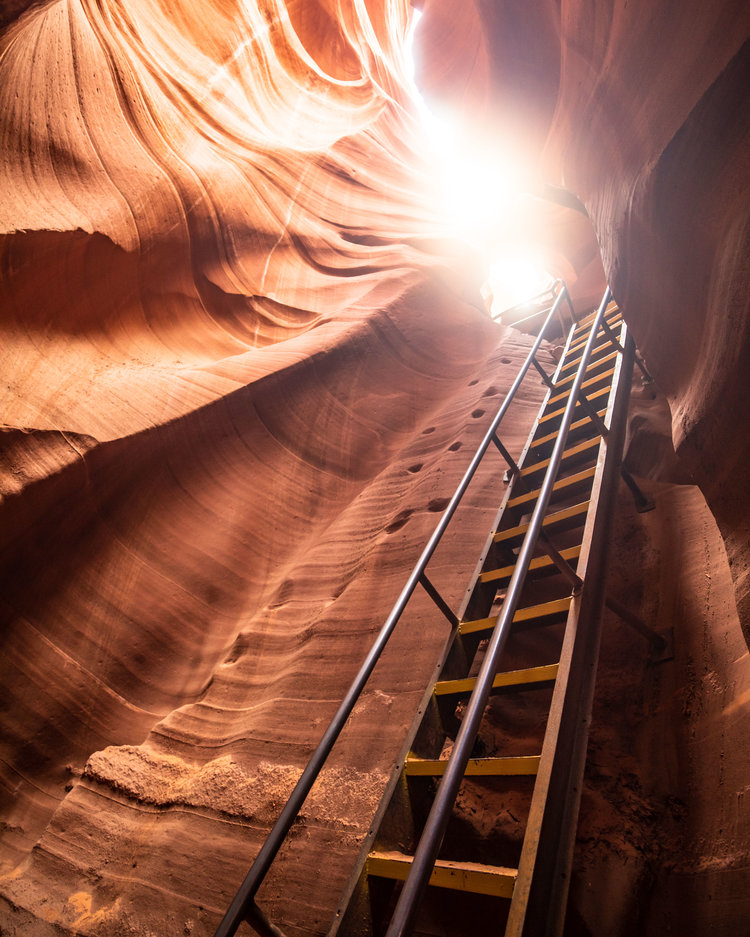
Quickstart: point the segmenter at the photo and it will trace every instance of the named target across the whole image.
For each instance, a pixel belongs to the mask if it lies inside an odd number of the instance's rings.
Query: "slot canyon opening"
[[[430,158],[428,164],[437,196],[439,223],[446,236],[460,241],[476,253],[481,283],[480,293],[492,317],[502,322],[502,313],[550,290],[555,278],[547,269],[550,259],[544,256],[545,245],[532,230],[524,234],[525,220],[531,202],[541,196],[545,187],[518,157],[502,134],[490,138],[454,109],[441,107],[439,98],[430,105],[419,90],[420,69],[414,46],[423,12],[413,8],[405,40],[405,52],[416,112]]]
[[[750,7],[724,0],[532,3],[426,0],[413,38],[419,91],[437,119],[425,135],[405,40],[416,17],[406,0],[97,0],[17,0],[0,10],[0,328],[2,332],[2,628],[0,734],[0,931],[10,937],[211,935],[330,719],[534,341],[504,314],[521,300],[506,268],[535,278],[525,296],[565,279],[577,310],[593,310],[608,282],[653,382],[635,380],[624,463],[657,508],[641,515],[622,485],[614,514],[608,590],[643,621],[674,631],[673,659],[654,664],[642,639],[607,610],[566,924],[567,937],[736,934],[750,917],[749,708],[750,436],[743,421],[750,340],[749,277]],[[289,937],[329,934],[337,907],[445,638],[447,623],[421,591],[364,692],[259,896],[259,904]],[[457,608],[497,510],[504,483],[496,465],[478,478],[461,520],[436,555],[429,581]],[[484,852],[514,839],[523,797],[479,782],[461,795],[450,845]],[[547,389],[530,380],[501,439],[517,458]],[[424,932],[453,937],[473,919],[445,898]],[[540,719],[529,702],[517,746],[527,755]],[[478,151],[479,168],[455,168],[462,149]],[[539,358],[551,374],[561,350],[552,342]],[[508,732],[498,710],[488,742]]]

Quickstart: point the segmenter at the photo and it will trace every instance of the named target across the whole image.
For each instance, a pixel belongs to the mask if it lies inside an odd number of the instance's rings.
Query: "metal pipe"
[[[590,418],[596,427],[600,435],[606,438],[609,432],[608,428],[600,416],[595,406],[590,401],[582,390],[579,395],[579,402],[588,413]]]
[[[615,335],[611,327],[605,318],[602,323],[602,327],[610,341],[620,353],[624,353],[624,348]]]
[[[376,665],[462,498],[522,382],[567,291],[567,287],[563,284],[542,328],[500,408],[428,542],[346,694],[237,892],[215,933],[215,937],[231,937],[245,918],[254,898],[356,703],[365,685]]]
[[[502,607],[453,747],[451,755],[426,822],[408,875],[385,937],[406,937],[411,933],[422,896],[426,888],[448,825],[457,793],[464,776],[502,654],[521,595],[534,550],[553,491],[566,443],[569,429],[601,320],[611,297],[611,291],[607,288],[597,313],[581,359],[540,493],[518,556]]]
[[[539,542],[544,550],[564,577],[570,583],[573,594],[575,594],[583,587],[583,582],[570,565],[552,543],[543,529],[539,533]]]
[[[664,636],[647,625],[626,606],[618,600],[611,596],[608,596],[605,601],[606,606],[617,615],[620,619],[631,627],[644,637],[650,644],[655,652],[662,652],[667,646],[667,641]]]
[[[541,376],[542,380],[545,384],[550,390],[554,390],[554,385],[548,374],[544,370],[535,357],[532,362],[532,363],[537,371]]]
[[[570,295],[566,290],[567,301],[572,320],[572,324],[575,325],[578,321],[572,302]]]
[[[633,477],[624,466],[621,466],[621,475],[633,497],[636,509],[640,513],[647,513],[655,508],[655,504],[653,500],[645,495]]]
[[[260,908],[253,902],[246,912],[246,920],[256,931],[262,937],[286,937],[283,931],[271,922]]]
[[[548,313],[548,308],[540,308],[535,312],[523,318],[516,320],[512,323],[506,323],[518,330],[522,330],[521,327],[543,315]],[[492,321],[498,321],[499,316]],[[532,331],[531,326],[528,331]]]
[[[516,476],[520,475],[520,469],[515,460],[510,455],[508,451],[496,434],[493,436],[492,441],[508,465],[511,475]]]
[[[452,611],[439,592],[428,577],[424,571],[419,580],[425,591],[453,627],[457,627],[459,623],[458,617]]]
[[[647,369],[640,355],[636,352],[634,359],[635,364],[636,364],[641,372],[646,383],[655,383],[654,378]]]

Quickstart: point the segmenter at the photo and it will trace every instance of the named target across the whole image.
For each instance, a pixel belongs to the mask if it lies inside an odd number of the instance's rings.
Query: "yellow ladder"
[[[607,297],[598,311],[571,328],[563,354],[520,460],[512,472],[508,488],[433,686],[426,695],[384,797],[328,937],[398,937],[413,932],[456,936],[483,928],[512,937],[540,937],[562,926],[598,652],[606,546],[606,523],[613,510],[635,349],[616,305]],[[453,811],[453,801],[440,803],[440,788],[446,783],[459,784],[463,797],[526,806],[524,837],[476,836],[459,817],[433,815]],[[469,756],[458,770],[458,781],[446,782],[451,762],[499,622],[508,632],[501,638],[503,662],[485,681],[489,694]],[[516,752],[502,744],[503,727],[516,719],[546,724],[536,752]],[[509,616],[503,612],[531,524],[539,528],[516,607]],[[431,836],[440,851],[420,858],[423,840]],[[412,869],[420,864],[421,883],[408,892]],[[542,494],[547,498],[539,520],[534,521],[535,508]],[[555,478],[546,480],[551,461],[560,465]],[[492,828],[491,816],[481,826]]]

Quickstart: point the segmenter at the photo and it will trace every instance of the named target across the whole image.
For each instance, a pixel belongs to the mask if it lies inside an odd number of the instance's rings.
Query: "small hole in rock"
[[[500,360],[502,364],[510,364],[512,359],[504,357],[500,359]]]
[[[462,442],[460,441],[456,441],[448,447],[449,451],[458,451],[462,446]]]
[[[471,412],[471,414],[472,418],[476,419],[484,415],[485,411],[482,409],[477,409]]]
[[[389,525],[385,526],[385,532],[389,534],[397,531],[405,525],[413,512],[412,509],[407,509],[400,512]]]
[[[499,392],[497,388],[493,386],[490,386],[483,392],[482,397],[487,397],[495,395]]]
[[[407,471],[412,474],[417,473],[421,470],[422,466],[421,462],[408,467]]]
[[[447,506],[449,502],[450,498],[440,498],[431,500],[428,504],[428,511],[433,512],[443,511]]]
[[[432,433],[435,431],[435,427],[429,427],[425,429],[422,432],[423,435],[427,435]]]
[[[466,386],[473,386],[477,384],[478,384],[478,379],[477,379],[470,381],[468,385]]]

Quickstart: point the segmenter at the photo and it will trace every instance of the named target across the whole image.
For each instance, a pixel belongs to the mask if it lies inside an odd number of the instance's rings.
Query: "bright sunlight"
[[[493,318],[499,318],[503,311],[535,296],[549,288],[553,279],[545,269],[543,259],[534,253],[508,246],[507,233],[522,202],[528,199],[533,182],[523,166],[498,162],[497,152],[484,152],[445,115],[438,115],[428,108],[415,85],[415,92],[423,125],[430,143],[441,201],[440,209],[450,234],[466,242],[484,257],[487,280],[482,290],[487,296]],[[413,39],[422,14],[415,10],[406,49],[413,80],[414,74]]]
[[[491,316],[497,319],[503,311],[535,297],[549,289],[553,282],[552,276],[544,270],[543,261],[532,253],[519,252],[505,254],[490,266],[488,281],[492,297]]]

